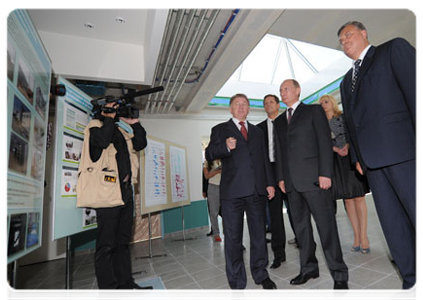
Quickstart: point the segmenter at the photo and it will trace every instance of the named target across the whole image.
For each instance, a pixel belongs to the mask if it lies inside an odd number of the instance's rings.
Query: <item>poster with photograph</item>
[[[44,192],[45,163],[47,122],[51,76],[51,61],[27,12],[19,9],[11,12],[7,20],[7,127],[7,177],[8,263],[16,260],[41,246],[41,226]]]
[[[38,213],[33,212],[28,214],[28,223],[27,230],[26,247],[28,248],[37,245],[39,241],[40,233],[40,214]]]
[[[87,230],[94,228],[96,224],[95,216],[92,211],[87,215],[85,209],[76,207],[77,196],[76,193],[76,188],[78,173],[84,138],[84,130],[88,124],[91,118],[90,116],[92,108],[91,102],[92,98],[87,95],[70,82],[63,78],[59,77],[57,83],[65,86],[66,90],[66,94],[56,98],[56,116],[54,148],[55,157],[54,164],[54,185],[53,218],[52,230],[53,232],[53,240],[65,237]]]
[[[25,249],[25,243],[27,215],[25,212],[21,214],[14,214],[10,216],[9,234],[8,247],[8,256],[21,252]]]
[[[82,228],[86,229],[94,227],[97,225],[96,213],[95,209],[85,208],[82,211],[83,215],[83,219]]]

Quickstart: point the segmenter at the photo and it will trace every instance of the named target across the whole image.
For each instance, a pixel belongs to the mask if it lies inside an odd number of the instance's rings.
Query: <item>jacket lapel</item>
[[[360,99],[357,96],[360,86],[361,80],[368,70],[371,64],[372,64],[373,58],[375,51],[376,48],[373,46],[371,46],[366,54],[366,55],[360,68],[357,80],[355,87],[355,91],[352,96],[352,103],[353,107],[356,106]]]

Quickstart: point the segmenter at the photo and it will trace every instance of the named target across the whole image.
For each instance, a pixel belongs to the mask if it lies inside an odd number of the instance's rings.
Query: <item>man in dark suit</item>
[[[415,207],[416,192],[415,161],[416,71],[416,50],[404,39],[396,38],[377,47],[371,46],[368,41],[367,31],[361,22],[347,22],[339,29],[338,36],[345,54],[354,61],[353,68],[348,71],[341,84],[341,92],[344,114],[350,138],[352,161],[360,173],[367,176],[381,225],[391,253],[403,277],[403,288],[411,288],[415,283]]]
[[[333,169],[333,159],[331,135],[326,116],[321,106],[317,105],[304,105],[299,100],[301,89],[296,80],[290,79],[284,81],[280,87],[281,99],[289,108],[275,120],[275,133],[277,144],[276,150],[277,174],[277,180],[282,191],[287,193],[296,233],[297,240],[300,251],[300,274],[290,281],[292,285],[305,284],[309,279],[319,277],[318,262],[315,255],[316,245],[314,241],[311,220],[311,214],[316,224],[329,270],[335,282],[334,289],[348,289],[348,269],[343,260],[330,188]]]
[[[216,125],[212,130],[209,144],[206,150],[206,159],[210,161],[221,159],[222,169],[220,186],[221,208],[224,225],[224,240],[226,267],[226,271],[229,284],[232,289],[244,289],[246,285],[246,273],[243,258],[242,240],[244,212],[246,213],[250,239],[250,265],[252,276],[256,284],[261,284],[264,289],[276,289],[276,285],[269,277],[266,267],[268,263],[268,256],[265,238],[265,201],[274,197],[274,181],[268,156],[265,150],[265,144],[263,132],[254,125],[246,121],[250,106],[248,98],[243,94],[235,94],[230,101],[230,111],[233,118],[226,122]]]
[[[283,201],[287,201],[287,197],[285,193],[282,193],[280,189],[276,187],[275,192],[275,197],[268,202],[270,217],[271,247],[274,254],[274,259],[270,267],[271,269],[278,268],[281,264],[281,263],[286,261],[286,255],[285,251],[286,237],[283,216]],[[273,122],[279,114],[279,107],[280,109],[279,98],[275,95],[266,95],[263,100],[264,108],[268,116],[267,119],[257,125],[261,129],[263,130],[266,144],[266,151],[268,153],[274,175],[276,175],[275,151],[273,133]]]

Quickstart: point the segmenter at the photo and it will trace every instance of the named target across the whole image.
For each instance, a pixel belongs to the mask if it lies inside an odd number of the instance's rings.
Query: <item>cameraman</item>
[[[133,188],[132,184],[137,182],[139,163],[137,155],[137,151],[144,149],[147,145],[146,132],[137,119],[116,117],[116,110],[111,110],[115,112],[107,113],[101,110],[101,114],[96,114],[95,119],[88,124],[89,132],[89,153],[92,162],[96,162],[103,155],[116,159],[121,194],[124,205],[110,208],[96,208],[98,230],[95,257],[95,272],[99,289],[144,289],[153,287],[141,287],[136,284],[132,276],[129,243],[131,239],[133,222]],[[119,103],[108,103],[103,107],[118,109]],[[109,194],[113,194],[112,186]],[[108,147],[111,143],[114,147]]]

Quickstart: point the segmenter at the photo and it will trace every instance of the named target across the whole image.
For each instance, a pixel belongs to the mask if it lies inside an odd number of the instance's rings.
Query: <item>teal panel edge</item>
[[[185,230],[199,227],[208,226],[209,224],[207,201],[203,199],[198,201],[193,201],[190,205],[184,206]],[[171,209],[160,212],[162,215],[161,219],[162,237],[166,234],[175,232],[182,231],[182,213],[180,207]],[[92,229],[94,230],[84,231],[70,236],[71,240],[71,250],[77,252],[86,250],[95,249],[97,232],[97,228]]]
[[[303,99],[301,101],[306,104],[310,104],[315,102],[323,95],[332,93],[339,89],[344,76],[342,76],[336,80]],[[215,107],[229,107],[230,97],[224,97],[216,96],[209,102],[208,106]],[[263,99],[250,99],[250,107],[259,108],[263,108]],[[286,108],[285,104],[281,102],[280,105],[281,108]]]
[[[185,230],[209,225],[208,211],[207,204],[207,200],[200,200],[198,201],[194,201],[189,205],[183,207],[184,214],[184,218]],[[162,212],[162,231],[163,235],[175,232],[182,231],[182,210],[179,206],[178,208],[169,209]]]

